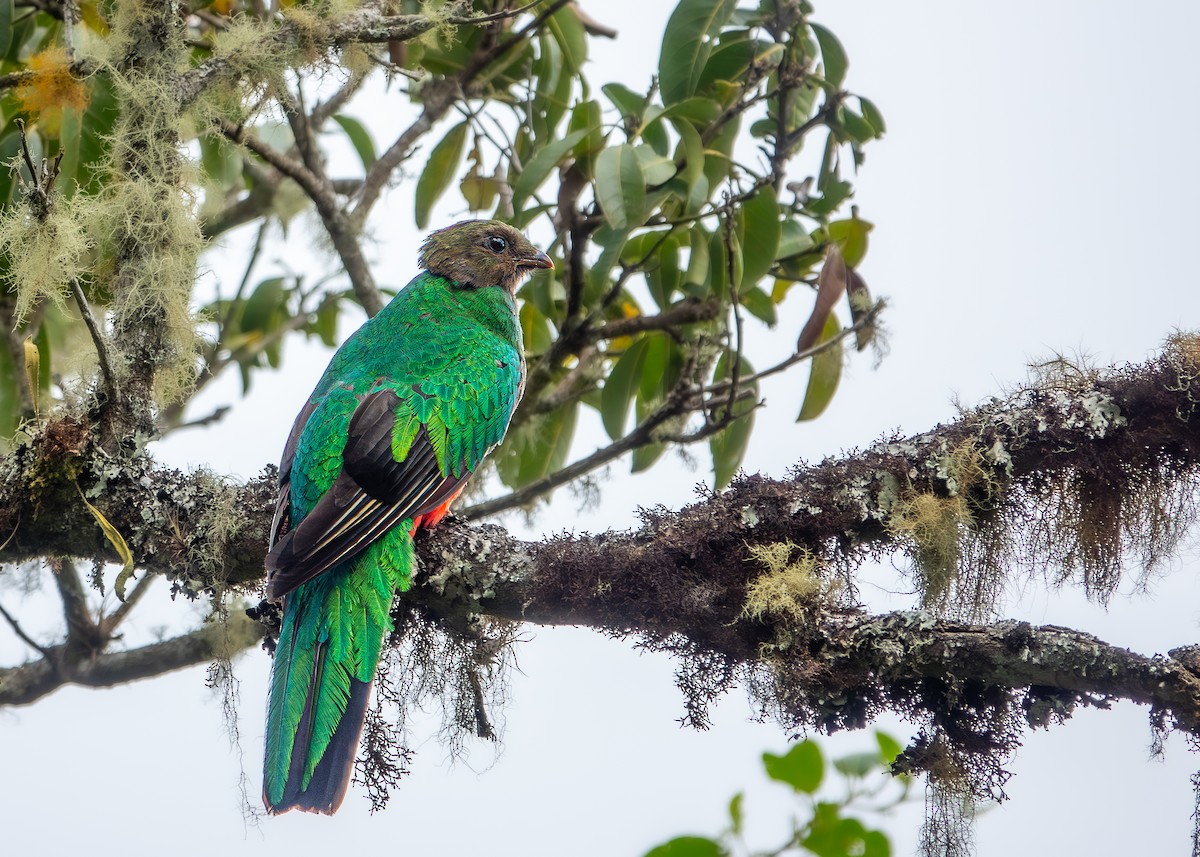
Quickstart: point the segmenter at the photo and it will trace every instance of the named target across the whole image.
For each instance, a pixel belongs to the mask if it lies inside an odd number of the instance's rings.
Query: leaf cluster
[[[884,776],[901,750],[900,744],[884,732],[874,732],[878,750],[850,754],[827,762],[818,743],[810,738],[795,744],[783,754],[763,753],[763,771],[770,780],[791,787],[803,810],[800,815],[791,816],[788,840],[771,849],[751,849],[746,842],[746,815],[743,792],[735,795],[728,804],[729,826],[717,837],[691,835],[674,838],[646,852],[645,857],[726,857],[735,853],[760,857],[783,857],[787,855],[817,855],[821,857],[888,857],[892,852],[887,835],[863,822],[863,815],[881,815],[908,798],[911,779],[903,775],[894,779]],[[836,774],[841,782],[841,795],[828,797],[828,774]]]

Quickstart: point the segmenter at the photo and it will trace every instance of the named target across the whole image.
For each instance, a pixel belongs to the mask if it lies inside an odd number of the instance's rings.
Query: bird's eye
[[[488,247],[493,251],[497,253],[503,252],[508,247],[508,242],[503,238],[499,236],[491,236],[488,240]]]

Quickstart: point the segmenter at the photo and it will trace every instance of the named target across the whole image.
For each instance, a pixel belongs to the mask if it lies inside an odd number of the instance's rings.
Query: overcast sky
[[[1200,307],[1192,270],[1200,191],[1196,87],[1200,80],[1200,7],[1193,3],[1015,2],[1004,4],[844,0],[818,4],[816,18],[840,36],[852,60],[847,86],[872,98],[886,115],[889,135],[871,146],[857,181],[859,213],[876,224],[863,273],[876,294],[887,295],[890,353],[876,370],[866,355],[852,360],[833,406],[817,423],[793,424],[803,391],[803,375],[771,383],[745,468],[781,477],[788,462],[834,455],[896,429],[913,434],[954,418],[953,397],[973,404],[1024,379],[1026,364],[1058,353],[1085,353],[1101,363],[1144,360],[1177,328],[1194,328]],[[123,852],[327,854],[332,849],[411,854],[637,855],[680,832],[717,833],[730,795],[745,788],[752,841],[767,847],[782,833],[788,806],[781,789],[762,783],[758,755],[786,745],[778,727],[748,722],[749,706],[741,691],[724,699],[707,734],[678,728],[682,707],[669,661],[586,631],[530,629],[513,686],[500,758],[486,746],[453,766],[434,738],[436,715],[426,726],[414,769],[385,813],[370,817],[360,791],[331,819],[291,814],[247,830],[239,809],[237,754],[229,749],[218,702],[204,686],[203,668],[105,692],[67,688],[30,708],[0,712],[0,834],[9,853]],[[1188,778],[1198,765],[1178,736],[1169,742],[1165,761],[1148,761],[1147,710],[1122,704],[1029,736],[1012,764],[1011,801],[987,811],[978,822],[978,854],[1186,854],[1192,807]],[[1038,581],[1018,581],[1006,594],[1006,616],[1075,627],[1147,654],[1197,640],[1196,551],[1193,543],[1143,595],[1127,583],[1106,612],[1073,594],[1048,594]],[[282,377],[258,377],[253,398],[205,434],[181,434],[159,449],[165,460],[244,477],[277,459],[293,416],[329,355],[292,344]],[[633,527],[638,505],[685,505],[708,474],[671,458],[640,479],[614,467],[598,508],[583,510],[565,490],[529,525],[517,516],[503,522],[519,532]],[[593,82],[621,79],[641,89],[657,58],[657,38],[672,3],[611,1],[583,6],[622,31],[618,42],[594,45]],[[416,269],[410,183],[401,186],[374,223],[379,281],[400,287]],[[241,743],[251,799],[257,803],[267,657],[256,651],[236,663],[243,693]],[[903,565],[870,571],[863,594],[877,610],[910,605]],[[884,822],[899,854],[912,853],[923,808],[919,801]],[[190,608],[168,601],[163,587],[130,640],[146,638]],[[349,112],[399,126],[411,108],[396,94]],[[762,349],[788,348],[808,309],[797,303]],[[870,733],[836,736],[823,744],[834,755],[871,746]],[[237,240],[208,259],[215,278],[236,270]],[[284,256],[296,264],[314,234],[298,224]],[[0,630],[0,656],[7,665],[27,656],[19,643]],[[209,408],[236,397],[235,383],[204,393]],[[581,432],[575,451],[585,455],[602,439],[596,426]],[[913,728],[893,720],[885,727],[904,742]]]

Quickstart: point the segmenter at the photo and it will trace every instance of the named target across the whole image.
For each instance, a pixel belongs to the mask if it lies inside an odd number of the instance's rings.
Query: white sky
[[[871,145],[857,184],[861,215],[877,224],[863,272],[875,293],[889,296],[890,356],[874,371],[868,356],[853,360],[831,409],[816,423],[795,426],[803,375],[770,385],[745,469],[781,476],[788,462],[837,454],[896,428],[910,434],[954,418],[953,395],[972,404],[1024,378],[1026,363],[1060,352],[1085,352],[1101,363],[1143,360],[1173,328],[1194,327],[1200,305],[1192,273],[1200,182],[1195,88],[1200,81],[1200,7],[1187,2],[919,3],[847,0],[819,4],[817,18],[841,38],[852,60],[847,86],[875,100],[888,120],[888,137]],[[745,788],[752,843],[775,845],[789,808],[781,789],[762,783],[758,754],[786,746],[780,729],[746,722],[749,708],[740,691],[723,701],[707,734],[677,728],[682,709],[670,662],[585,631],[532,629],[513,685],[503,752],[495,765],[486,746],[467,764],[450,765],[432,737],[419,747],[415,768],[385,813],[370,817],[358,791],[332,820],[291,814],[246,831],[239,809],[237,757],[228,750],[218,702],[204,686],[203,668],[108,691],[67,688],[28,709],[0,711],[0,824],[9,853],[67,852],[328,854],[331,849],[428,854],[631,855],[680,832],[717,833],[730,795]],[[1198,766],[1178,736],[1170,741],[1165,762],[1147,760],[1147,710],[1119,704],[1112,712],[1082,712],[1066,725],[1030,735],[1012,763],[1011,801],[984,814],[977,825],[980,857],[1018,853],[1185,854],[1192,808],[1188,777]],[[1147,654],[1197,640],[1196,554],[1190,546],[1146,597],[1125,586],[1106,612],[1072,594],[1047,594],[1037,582],[1013,586],[1004,612],[1011,617],[1080,628]],[[180,435],[163,447],[163,459],[247,477],[277,457],[294,413],[328,356],[292,344],[283,377],[257,376],[254,396],[210,432]],[[518,516],[504,522],[521,532],[630,527],[637,505],[688,503],[707,470],[690,471],[672,457],[641,479],[614,467],[599,508],[582,511],[566,491],[528,527]],[[640,88],[656,62],[658,34],[672,3],[584,3],[594,16],[621,29],[619,42],[594,46],[593,81],[623,79]],[[410,182],[400,187],[374,222],[378,279],[398,287],[415,271]],[[267,657],[257,652],[241,659],[243,747],[251,797],[257,796]],[[878,609],[908,606],[902,575],[890,568],[873,571],[864,593]],[[914,852],[920,801],[885,822],[898,855]],[[166,600],[164,587],[131,637],[144,638],[189,609]],[[394,94],[389,102],[349,110],[388,129],[405,123],[411,107]],[[833,756],[871,746],[869,732],[824,741]],[[313,233],[298,225],[284,257],[301,267]],[[777,335],[787,349],[807,310],[797,303]],[[218,276],[236,270],[240,244],[208,261]],[[6,665],[27,656],[18,642],[0,633],[0,657]],[[585,454],[602,439],[598,430],[580,433],[576,452]],[[231,383],[204,395],[210,407],[236,395]],[[893,721],[884,725],[903,742],[910,728]]]

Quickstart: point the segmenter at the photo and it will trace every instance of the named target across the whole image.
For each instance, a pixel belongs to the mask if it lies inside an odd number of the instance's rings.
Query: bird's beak
[[[535,257],[522,260],[521,264],[527,267],[542,269],[553,269],[554,265],[549,256],[543,252],[539,252]]]

